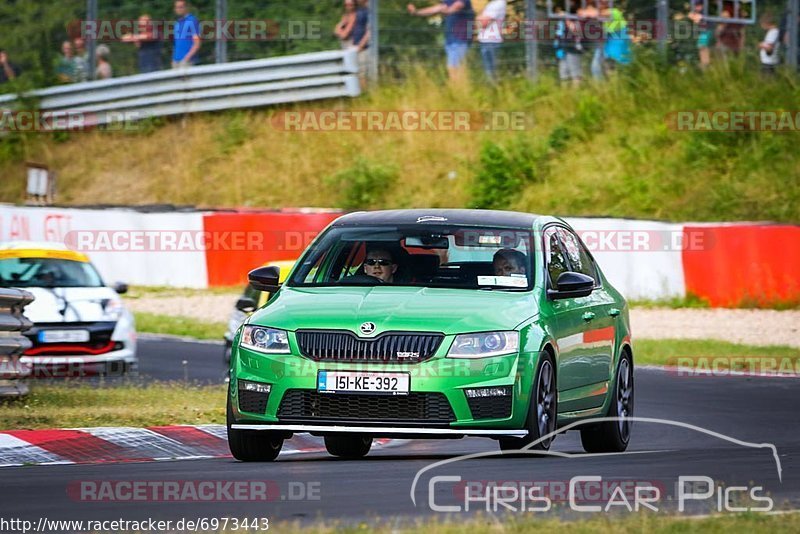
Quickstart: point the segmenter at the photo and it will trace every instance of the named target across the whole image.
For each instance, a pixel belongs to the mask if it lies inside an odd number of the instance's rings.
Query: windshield
[[[289,286],[310,287],[359,285],[381,285],[439,287],[466,289],[495,289],[523,291],[532,288],[532,239],[530,231],[513,228],[507,228],[417,225],[404,226],[332,227],[309,248],[289,282]]]
[[[103,283],[98,273],[90,263],[62,259],[46,258],[9,258],[0,260],[0,287],[14,287],[18,288],[35,287],[53,288],[58,287],[102,287]]]

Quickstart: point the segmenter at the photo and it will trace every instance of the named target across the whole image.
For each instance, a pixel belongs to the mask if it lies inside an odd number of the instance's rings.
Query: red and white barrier
[[[267,262],[296,259],[318,232],[340,215],[334,211],[263,212],[259,211],[168,213],[145,213],[122,209],[104,210],[0,206],[0,240],[34,240],[63,242],[88,254],[108,282],[123,281],[134,284],[204,288],[245,284],[247,271]],[[660,299],[693,295],[707,299],[713,306],[762,305],[800,301],[800,226],[747,223],[688,224],[605,218],[567,218],[578,231],[612,283],[629,299]]]

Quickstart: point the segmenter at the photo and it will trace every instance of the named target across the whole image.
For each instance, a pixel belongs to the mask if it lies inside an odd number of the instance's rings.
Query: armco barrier
[[[705,246],[683,251],[682,258],[687,292],[708,300],[712,306],[769,305],[784,303],[795,303],[800,301],[800,226],[753,224],[731,224],[727,225],[688,225],[684,227],[685,239],[705,242]]]
[[[35,299],[33,295],[26,291],[15,289],[0,288],[0,396],[18,396],[27,394],[29,388],[21,380],[30,375],[30,367],[20,364],[19,356],[32,345],[29,340],[20,334],[31,327],[32,323],[23,315],[23,308]]]
[[[262,106],[293,102],[343,97],[354,97],[360,94],[356,51],[330,51],[184,68],[41,89],[25,96],[39,99],[39,109],[56,117],[72,117],[72,120],[53,121],[53,128],[70,128],[180,114]],[[16,95],[0,95],[0,108],[12,109],[17,106]]]

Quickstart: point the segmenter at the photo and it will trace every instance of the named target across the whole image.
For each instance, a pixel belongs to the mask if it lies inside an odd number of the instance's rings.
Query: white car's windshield
[[[289,282],[290,286],[388,285],[485,289],[526,290],[532,288],[532,240],[530,231],[516,228],[437,226],[409,226],[335,227],[329,230],[307,251]]]
[[[0,259],[0,287],[14,287],[18,288],[35,287],[53,288],[58,287],[102,287],[103,283],[98,273],[90,263],[63,259],[49,258],[22,257],[14,258]]]

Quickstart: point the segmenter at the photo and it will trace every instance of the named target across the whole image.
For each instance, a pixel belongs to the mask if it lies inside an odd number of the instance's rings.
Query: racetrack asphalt
[[[363,460],[339,460],[322,453],[285,456],[274,463],[246,464],[227,459],[97,465],[62,465],[7,468],[0,470],[0,500],[4,516],[27,519],[124,520],[240,517],[267,517],[272,522],[286,520],[345,522],[411,520],[436,514],[429,504],[464,506],[460,484],[479,481],[508,481],[525,486],[530,482],[547,487],[555,507],[549,513],[573,514],[560,493],[574,476],[601,476],[609,490],[622,479],[660,488],[661,498],[654,504],[661,510],[675,510],[678,476],[708,476],[719,488],[764,486],[756,495],[769,495],[778,507],[800,508],[800,380],[782,378],[690,377],[649,369],[636,371],[636,416],[669,420],[698,426],[745,442],[774,444],[782,467],[782,481],[770,449],[750,447],[689,429],[649,422],[636,422],[627,454],[582,456],[579,432],[570,432],[554,441],[552,451],[576,453],[577,457],[492,457],[455,461],[422,473],[415,490],[416,507],[411,498],[411,485],[418,471],[438,461],[454,459],[463,454],[498,451],[495,441],[484,439],[405,441],[373,452]],[[156,502],[151,498],[130,501],[82,499],[75,489],[84,481],[112,482],[215,481],[265,481],[270,488],[270,500],[241,500],[223,495],[221,501]],[[221,346],[154,339],[140,341],[141,375],[161,380],[183,380],[184,360],[189,362],[189,380],[221,382],[224,375]],[[720,505],[715,493],[711,499],[689,503],[691,513],[715,512]],[[578,503],[605,506],[610,496],[593,493],[578,497]],[[428,486],[433,475],[461,476],[461,482],[439,482],[431,493]],[[532,512],[517,500],[503,513],[529,516]],[[735,492],[722,498],[722,505],[742,504]],[[485,503],[473,501],[469,509],[486,512]]]

